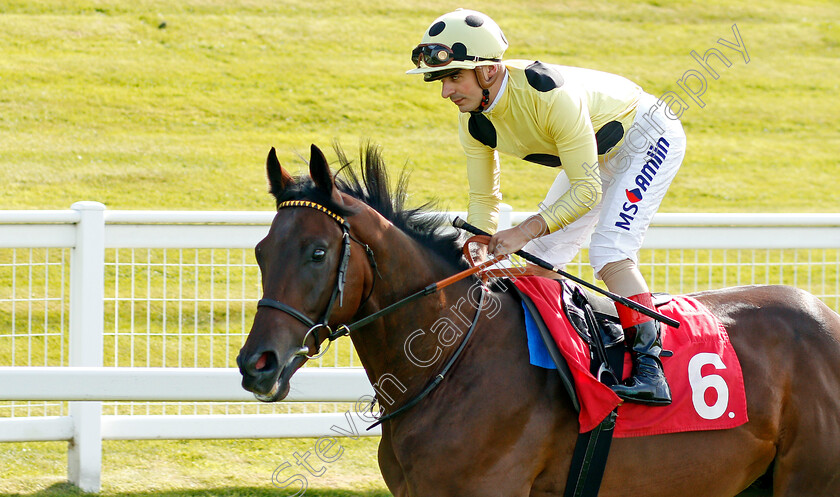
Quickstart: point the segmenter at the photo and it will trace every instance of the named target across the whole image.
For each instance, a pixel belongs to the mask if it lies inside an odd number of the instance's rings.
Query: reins
[[[496,264],[505,258],[505,255],[500,257],[495,257],[478,265],[462,271],[444,279],[429,285],[421,290],[398,301],[388,306],[349,325],[340,325],[336,332],[337,336],[343,336],[407,304],[423,296],[430,295],[487,267]]]
[[[372,293],[378,270],[373,252],[368,245],[358,240],[350,234],[350,227],[345,219],[318,203],[302,200],[283,201],[277,209],[291,207],[309,207],[328,215],[339,224],[343,232],[343,241],[342,254],[337,273],[337,281],[326,309],[318,323],[291,306],[270,298],[264,297],[258,301],[258,307],[270,307],[284,312],[296,318],[309,328],[303,339],[300,355],[306,355],[311,359],[317,358],[324,354],[329,347],[318,353],[320,346],[319,329],[324,328],[327,332],[327,339],[331,342],[356,330],[424,296],[431,294],[503,260],[507,256],[495,257],[432,284],[382,309],[348,325],[340,324],[334,332],[329,326],[328,321],[334,304],[337,298],[342,306],[343,292],[350,255],[350,239],[365,247],[371,266],[375,272],[374,282],[368,295],[362,302],[360,308]],[[316,356],[307,355],[306,339],[313,333],[316,343]]]
[[[445,377],[448,372],[460,356],[470,339],[477,325],[483,306],[486,292],[482,291],[478,307],[472,322],[464,338],[442,369],[424,389],[418,394],[393,412],[384,415],[378,418],[377,421],[366,429],[369,430],[384,422],[397,416],[403,413],[417,404],[433,390]]]
[[[374,271],[374,286],[378,272],[373,252],[368,245],[354,238],[350,233],[350,227],[346,220],[323,206],[314,202],[301,200],[281,202],[277,209],[291,207],[307,207],[315,209],[326,214],[336,221],[342,228],[343,246],[334,289],[327,307],[320,321],[316,322],[298,310],[284,303],[265,297],[259,300],[258,307],[268,307],[287,313],[309,327],[303,339],[301,347],[297,353],[311,359],[320,357],[327,351],[331,342],[356,330],[424,296],[435,293],[440,290],[503,260],[508,256],[495,256],[486,261],[431,284],[420,290],[386,307],[350,324],[340,324],[334,332],[329,326],[328,322],[336,297],[341,302],[350,255],[350,239],[365,247],[371,266]],[[485,292],[482,291],[478,307],[469,329],[458,347],[441,370],[426,386],[421,392],[393,412],[381,416],[368,430],[406,411],[418,403],[440,383],[459,357],[469,341],[477,325],[484,304]],[[319,354],[320,347],[319,328],[327,331],[328,346]],[[310,357],[306,343],[311,333],[315,337],[316,355]],[[360,306],[369,298],[373,290],[373,284],[371,290]]]

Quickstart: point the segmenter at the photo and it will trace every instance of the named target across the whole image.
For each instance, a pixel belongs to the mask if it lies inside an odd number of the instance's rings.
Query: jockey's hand
[[[497,256],[511,254],[520,250],[531,240],[549,233],[549,230],[543,218],[539,215],[535,215],[530,217],[518,226],[498,232],[492,236],[488,245],[488,252]]]

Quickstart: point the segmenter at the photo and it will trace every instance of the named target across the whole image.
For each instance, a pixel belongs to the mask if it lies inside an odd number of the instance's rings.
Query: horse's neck
[[[451,275],[452,268],[441,260],[440,256],[422,245],[371,209],[362,225],[361,237],[373,249],[378,273],[370,300],[372,304],[378,303],[383,307],[438,280]]]
[[[469,305],[468,292],[471,285],[468,280],[451,286],[444,291],[422,297],[358,330],[352,336],[355,347],[380,400],[386,408],[397,406],[421,390],[455,350],[475,313],[475,308]],[[359,317],[373,313],[445,277],[452,275],[452,270],[438,256],[392,226],[377,233],[374,249],[379,273],[370,298],[359,312]]]

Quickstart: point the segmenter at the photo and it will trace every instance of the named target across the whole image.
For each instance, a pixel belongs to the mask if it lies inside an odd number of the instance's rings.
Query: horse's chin
[[[270,391],[265,394],[254,392],[255,398],[262,402],[275,402],[283,400],[288,396],[290,389],[290,378],[299,367],[306,361],[306,357],[302,355],[293,355],[287,362],[279,374],[275,382]]]
[[[289,381],[282,381],[279,376],[277,380],[270,391],[266,394],[254,393],[254,397],[261,402],[274,402],[282,400],[288,395],[290,389],[290,385]]]

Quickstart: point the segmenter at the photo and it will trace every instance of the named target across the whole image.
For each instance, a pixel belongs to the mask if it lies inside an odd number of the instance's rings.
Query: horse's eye
[[[315,261],[321,261],[325,258],[326,252],[324,249],[315,249],[312,254],[312,259]]]

